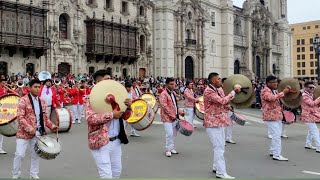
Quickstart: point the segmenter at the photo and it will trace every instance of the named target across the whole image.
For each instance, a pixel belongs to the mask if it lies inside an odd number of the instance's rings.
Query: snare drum
[[[192,134],[194,127],[193,129],[192,123],[191,125],[188,121],[184,120],[179,120],[176,125],[176,129],[182,134],[186,136],[190,136]]]
[[[229,117],[238,124],[242,126],[244,126],[246,122],[245,119],[245,117],[237,113],[233,112],[231,116]]]
[[[282,122],[284,123],[282,124],[286,124],[289,125],[293,123],[294,123],[295,119],[295,115],[290,111],[283,111],[284,118]]]
[[[155,113],[157,113],[159,106],[159,102],[158,104],[156,97],[149,93],[146,93],[142,95],[141,98],[149,104],[153,109]]]
[[[196,99],[199,100],[199,102],[195,104],[195,111],[194,109],[195,114],[200,120],[204,120],[204,112],[205,108],[204,105],[204,101],[203,96],[201,96]]]
[[[56,137],[55,137],[47,135],[39,137],[39,138],[36,143],[34,149],[35,151],[39,156],[40,157],[47,160],[51,160],[56,158],[60,153],[62,149],[61,147],[61,143],[58,141]]]
[[[5,135],[3,136],[11,137],[16,135],[18,127],[17,117],[18,103],[20,97],[17,95],[13,94],[9,94],[1,97],[0,98],[0,134]]]
[[[127,119],[127,123],[128,123],[135,129],[139,131],[141,131],[147,129],[153,123],[155,116],[155,114],[153,110],[150,105],[148,106],[147,102],[141,99],[137,99],[132,102],[131,108],[132,112],[131,116]]]
[[[65,108],[57,108],[53,110],[50,117],[51,121],[59,128],[59,132],[67,132],[71,129],[72,123],[72,118],[70,110],[69,110]]]

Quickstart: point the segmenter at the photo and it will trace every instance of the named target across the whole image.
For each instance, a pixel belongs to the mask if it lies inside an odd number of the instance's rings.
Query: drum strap
[[[39,113],[40,119],[40,126],[41,126],[38,130],[41,135],[42,136],[44,132],[44,127],[43,116],[43,112],[40,98],[38,98],[39,102],[40,114]],[[35,116],[36,115],[35,112],[35,110],[32,98],[30,92],[28,95],[30,103],[31,103]]]

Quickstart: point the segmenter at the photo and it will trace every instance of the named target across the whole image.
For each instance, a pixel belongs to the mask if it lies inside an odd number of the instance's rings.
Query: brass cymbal
[[[234,74],[236,75],[232,75],[225,80],[223,86],[224,93],[227,95],[228,94],[233,90],[235,85],[240,85],[242,91],[240,93],[236,94],[235,98],[231,102],[237,104],[245,102],[251,97],[253,90],[252,84],[250,80],[245,76],[240,74]]]
[[[247,101],[240,103],[236,103],[230,102],[231,106],[237,109],[245,109],[250,107],[256,98],[256,94],[255,91],[252,91],[252,93],[250,97]]]
[[[283,91],[286,87],[288,85],[289,85],[291,89],[289,89],[297,92],[295,93],[288,93],[285,95],[285,99],[288,100],[292,100],[297,99],[300,93],[300,85],[298,80],[293,78],[286,78],[282,80],[281,81],[278,86],[278,91],[279,93]]]
[[[281,101],[283,104],[285,106],[289,108],[297,108],[301,105],[302,97],[301,93],[298,93],[299,96],[295,99],[283,98],[282,97]]]

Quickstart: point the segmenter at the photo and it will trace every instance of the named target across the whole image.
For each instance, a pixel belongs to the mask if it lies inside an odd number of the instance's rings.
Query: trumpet
[[[55,83],[56,86],[59,86],[61,84],[61,80],[59,79],[55,79],[54,83]]]

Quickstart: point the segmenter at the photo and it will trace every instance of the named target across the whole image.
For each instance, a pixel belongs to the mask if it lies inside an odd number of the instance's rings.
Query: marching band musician
[[[44,86],[43,84],[40,88],[39,97],[40,97],[45,100],[47,106],[46,109],[46,113],[49,118],[50,118],[52,108],[60,107],[60,103],[58,101],[57,95],[55,90],[50,86],[52,86],[52,82],[51,79],[47,79],[45,80],[44,81]]]
[[[225,150],[225,127],[229,124],[228,116],[228,112],[229,102],[235,97],[235,93],[240,91],[240,87],[235,87],[233,91],[229,93],[226,97],[222,88],[221,89],[222,83],[218,73],[210,73],[208,77],[209,85],[204,92],[204,102],[205,110],[204,123],[204,127],[205,127],[210,140],[213,146],[213,172],[215,172],[217,178],[228,179],[233,179],[235,178],[227,174],[226,169],[224,154]]]
[[[65,103],[64,96],[65,92],[66,94],[66,90],[65,90],[61,81],[62,80],[56,79],[54,81],[54,85],[53,87],[55,90],[57,94],[58,103],[59,102],[61,107],[63,107],[63,104]]]
[[[160,94],[159,99],[160,107],[161,107],[160,111],[161,121],[163,122],[165,130],[166,137],[165,146],[165,151],[166,149],[165,155],[170,158],[172,154],[178,154],[178,153],[174,148],[174,140],[177,135],[177,129],[175,128],[177,121],[175,120],[179,119],[179,115],[184,116],[182,109],[178,108],[178,106],[174,90],[175,83],[173,78],[167,78],[166,81],[166,89]]]
[[[318,99],[313,100],[313,94],[315,87],[312,81],[306,81],[304,85],[304,91],[302,94],[303,99],[302,100],[301,104],[302,112],[300,118],[300,120],[304,122],[307,125],[308,129],[308,135],[307,133],[305,148],[308,149],[316,150],[317,153],[320,153],[320,143],[319,130],[316,124],[316,122],[320,122],[320,115],[319,117],[320,112],[318,108],[318,107],[320,103],[320,97],[316,98]],[[314,140],[316,147],[312,147],[312,139]]]
[[[124,124],[121,118],[123,112],[115,110],[112,112],[101,114],[96,113],[93,111],[89,100],[88,100],[85,107],[86,117],[88,125],[88,137],[89,147],[96,164],[99,174],[100,178],[119,178],[121,174],[122,167],[121,158],[122,154],[121,143],[125,144],[129,143],[124,129]],[[109,75],[107,70],[98,70],[93,77],[96,83],[98,83],[101,81],[111,79],[111,76]],[[132,104],[130,99],[126,99],[125,103],[128,107]]]
[[[26,86],[24,84],[22,80],[19,80],[17,83],[18,89],[17,87],[14,91],[21,96],[21,97],[26,95],[27,93],[28,95],[28,90]]]
[[[281,146],[282,123],[283,117],[283,108],[282,110],[280,99],[284,97],[289,91],[290,86],[288,86],[280,93],[277,92],[278,82],[276,77],[271,75],[266,78],[266,86],[261,92],[262,107],[262,111],[263,121],[265,121],[270,132],[272,137],[270,148],[270,154],[273,158],[273,160],[284,161],[288,161],[288,159],[283,157],[281,154],[282,147]]]
[[[71,100],[73,116],[73,122],[72,122],[74,125],[77,120],[78,124],[81,124],[81,114],[83,110],[83,106],[84,102],[83,97],[85,93],[84,88],[79,82],[78,84],[74,85],[74,87],[73,88],[69,90],[69,95],[71,96]]]
[[[31,155],[31,159],[30,178],[35,179],[39,179],[38,175],[39,171],[39,165],[40,159],[37,153],[33,149],[37,141],[36,137],[41,136],[46,134],[45,129],[46,125],[52,132],[56,132],[59,129],[49,119],[46,112],[46,104],[44,99],[37,96],[40,92],[40,87],[41,81],[33,79],[29,83],[29,89],[30,93],[20,98],[17,113],[18,124],[18,128],[16,136],[16,150],[14,159],[13,164],[12,179],[19,179],[21,174],[21,167],[22,161],[25,156],[25,153],[29,145],[32,149]]]
[[[195,98],[195,95],[193,91],[193,86],[194,86],[193,82],[189,81],[186,82],[186,87],[184,91],[184,95],[185,99],[184,103],[186,112],[186,120],[191,124],[192,124],[194,128],[197,127],[193,125],[193,121],[194,117],[194,109],[195,103],[198,103],[199,101],[199,100]]]
[[[138,82],[134,81],[132,83],[131,93],[132,97],[132,100],[140,99],[139,98],[142,94],[141,90],[140,89],[137,85],[137,83]],[[130,136],[135,137],[140,137],[140,135],[136,133],[136,131],[132,126],[128,126],[131,128],[130,133],[131,131]]]

